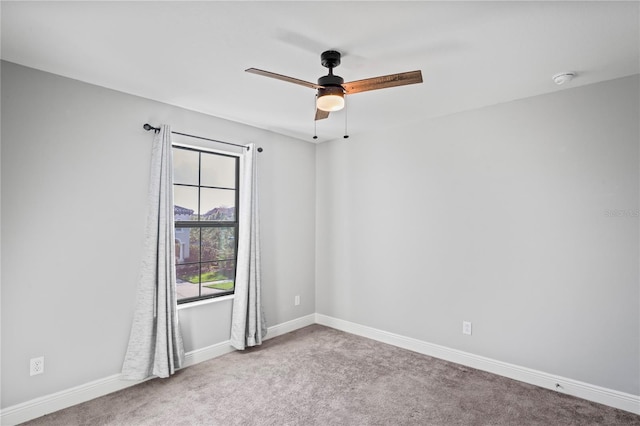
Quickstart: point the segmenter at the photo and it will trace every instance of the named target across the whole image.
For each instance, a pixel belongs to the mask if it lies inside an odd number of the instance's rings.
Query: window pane
[[[176,264],[191,263],[200,261],[200,228],[175,228],[175,254]]]
[[[198,188],[181,186],[175,184],[173,188],[174,192],[174,215],[176,221],[182,221],[197,220],[198,202]]]
[[[177,148],[173,148],[173,168],[174,172],[173,177],[173,182],[182,184],[197,185],[199,184],[198,174],[199,168],[198,152]]]
[[[225,261],[205,263],[202,264],[202,273],[201,277],[202,281],[202,295],[232,291],[234,287],[235,273],[235,263],[232,259],[231,261]]]
[[[173,147],[174,171],[174,211],[176,223],[190,221],[189,226],[175,228],[175,246],[176,290],[179,302],[183,303],[208,297],[232,293],[234,289],[236,260],[237,209],[236,200],[238,193],[237,173],[238,161],[236,157]]]
[[[235,221],[235,191],[232,190],[201,188],[201,206],[200,208],[201,220],[218,221]]]
[[[227,188],[235,188],[236,172],[235,174],[236,162],[236,158],[212,154],[202,153],[201,162],[201,181],[200,185],[205,186],[211,186]]]
[[[222,260],[235,259],[235,249],[236,245],[235,238],[235,227],[218,227],[216,228],[202,228],[202,261]]]

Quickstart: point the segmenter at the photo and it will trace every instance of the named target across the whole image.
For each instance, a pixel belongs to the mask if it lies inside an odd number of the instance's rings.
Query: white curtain
[[[175,239],[173,206],[171,132],[170,126],[162,125],[153,142],[148,201],[148,212],[144,250],[137,293],[136,308],[128,346],[122,370],[122,378],[140,380],[150,376],[167,377],[171,375],[182,366],[184,358],[184,348],[178,320],[174,263]]]
[[[261,281],[260,258],[257,183],[257,162],[255,156],[255,144],[250,144],[248,150],[242,155],[242,171],[240,183],[239,230],[235,292],[233,306],[230,343],[237,349],[243,350],[247,347],[260,345],[267,331],[261,300]]]

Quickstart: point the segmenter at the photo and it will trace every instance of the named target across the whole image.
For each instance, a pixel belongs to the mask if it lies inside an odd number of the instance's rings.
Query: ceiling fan
[[[317,84],[279,74],[254,68],[244,70],[247,72],[297,84],[317,90],[316,101],[316,111],[315,120],[326,119],[331,111],[338,111],[344,107],[344,95],[385,88],[419,83],[423,83],[421,71],[419,70],[364,79],[345,83],[343,78],[333,74],[333,69],[341,64],[341,53],[334,50],[329,50],[321,53],[321,64],[329,70],[328,74],[319,78]]]

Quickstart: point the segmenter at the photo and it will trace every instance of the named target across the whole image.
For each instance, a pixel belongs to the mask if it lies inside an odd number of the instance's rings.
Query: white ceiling
[[[409,123],[466,110],[639,73],[639,2],[416,2],[267,2],[89,2],[1,2],[2,59],[72,78],[240,122],[309,141],[314,133],[314,90],[244,72],[245,68],[254,67],[314,82],[327,71],[320,64],[320,52],[331,48],[343,52],[342,64],[334,72],[348,81],[420,69],[425,83],[356,94],[348,97],[348,125],[350,135]],[[318,123],[318,142],[342,137],[345,127],[343,110]],[[557,87],[551,80],[552,74],[574,70],[579,76],[567,86]]]

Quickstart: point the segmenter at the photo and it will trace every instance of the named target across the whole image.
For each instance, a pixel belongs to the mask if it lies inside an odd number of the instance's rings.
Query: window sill
[[[234,299],[234,294],[229,294],[229,295],[213,298],[202,300],[181,304],[178,305],[176,309],[180,310],[186,309],[190,308],[203,305],[211,304]]]

